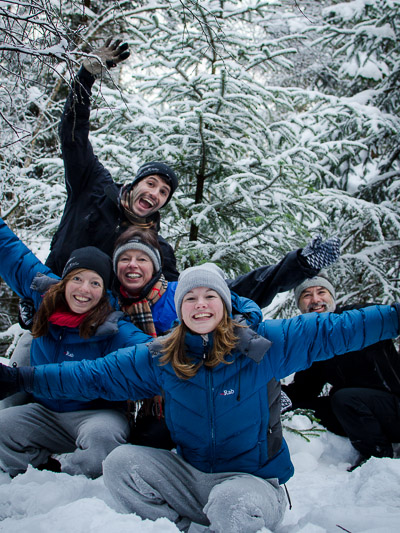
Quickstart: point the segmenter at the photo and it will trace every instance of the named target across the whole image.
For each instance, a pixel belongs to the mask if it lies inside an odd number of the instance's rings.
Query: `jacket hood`
[[[233,292],[231,292],[232,302],[232,314],[234,319],[236,314],[242,315],[246,321],[247,325],[253,329],[257,327],[263,320],[263,315],[261,310],[259,306],[253,301],[247,298],[240,296]]]

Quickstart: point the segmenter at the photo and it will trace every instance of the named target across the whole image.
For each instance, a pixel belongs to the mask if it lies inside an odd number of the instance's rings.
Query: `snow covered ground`
[[[288,511],[278,533],[339,533],[343,531],[354,533],[398,533],[400,529],[400,459],[372,459],[350,474],[346,469],[356,456],[347,439],[326,432],[308,442],[298,435],[285,432],[296,471],[295,476],[286,484],[294,507]],[[30,467],[27,472],[12,479],[6,474],[0,474],[0,531],[10,533],[161,533],[173,533],[179,530],[165,518],[154,522],[141,519],[134,515],[121,514],[105,487],[102,478],[91,480],[84,477],[36,470]],[[309,427],[308,418],[296,414],[291,423],[298,428]]]

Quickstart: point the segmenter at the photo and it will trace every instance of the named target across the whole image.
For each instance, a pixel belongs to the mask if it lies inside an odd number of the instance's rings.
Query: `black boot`
[[[50,456],[47,461],[47,462],[40,465],[36,467],[38,470],[46,470],[59,473],[61,472],[61,466],[60,462],[51,456]]]
[[[354,470],[358,467],[364,464],[370,457],[365,456],[361,454],[360,453],[357,459],[353,465],[347,468],[348,473],[349,472],[351,472]]]

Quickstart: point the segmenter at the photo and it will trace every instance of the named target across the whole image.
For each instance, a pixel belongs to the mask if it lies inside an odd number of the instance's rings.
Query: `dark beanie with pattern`
[[[67,274],[76,269],[86,269],[95,271],[103,280],[105,288],[108,288],[110,284],[112,272],[112,262],[110,257],[99,249],[93,246],[89,246],[77,249],[72,252],[64,268],[62,275],[63,280]]]

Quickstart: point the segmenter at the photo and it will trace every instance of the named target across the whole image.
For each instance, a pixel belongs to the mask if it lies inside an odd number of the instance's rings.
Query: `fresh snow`
[[[400,521],[400,459],[372,459],[351,473],[346,470],[357,456],[348,439],[323,431],[320,437],[311,437],[309,441],[291,431],[284,430],[295,468],[295,474],[286,484],[292,503],[292,509],[287,511],[282,525],[277,529],[276,533],[339,533],[343,531],[354,533],[398,533]],[[122,514],[103,483],[103,477],[93,480],[85,477],[42,471],[29,467],[27,472],[12,479],[6,473],[0,473],[0,531],[8,533],[46,533],[50,531],[64,533],[171,533],[179,531],[175,525],[166,519],[160,519],[156,521],[144,520],[133,514]],[[309,418],[296,414],[288,424],[297,430],[310,428]],[[268,533],[264,527],[260,533]]]

